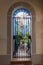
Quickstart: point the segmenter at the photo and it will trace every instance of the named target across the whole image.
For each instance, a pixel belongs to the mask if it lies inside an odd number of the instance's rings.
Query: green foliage
[[[16,43],[20,42],[20,41],[24,43],[27,42],[25,43],[30,42],[30,39],[28,38],[29,34],[29,32],[26,32],[23,36],[22,34],[19,30],[18,33],[18,35],[16,35]]]
[[[23,35],[28,36],[29,36],[29,32],[27,32]]]
[[[28,42],[29,41],[28,36],[24,35],[22,40],[21,40],[24,44],[24,42]]]
[[[27,32],[21,37],[24,39],[20,39],[22,40],[20,41],[24,43],[27,42],[25,43],[30,42],[30,39],[28,39],[29,33]]]
[[[22,34],[22,33],[18,31],[18,35],[21,36]]]

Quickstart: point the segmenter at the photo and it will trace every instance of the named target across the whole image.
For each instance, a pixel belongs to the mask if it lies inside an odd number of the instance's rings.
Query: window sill
[[[13,58],[11,62],[11,64],[32,64],[32,62],[31,58]]]

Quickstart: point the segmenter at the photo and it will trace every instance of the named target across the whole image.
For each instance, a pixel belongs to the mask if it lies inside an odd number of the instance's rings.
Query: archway
[[[11,43],[12,43],[12,35],[11,34],[13,33],[11,32],[12,30],[11,30],[11,14],[12,14],[12,12],[15,8],[22,6],[31,11],[32,14],[32,54],[36,53],[36,41],[35,41],[35,11],[34,11],[34,8],[31,5],[25,2],[18,2],[12,5],[8,11],[8,19],[7,20],[9,21],[7,22],[7,47],[8,49],[7,49],[7,53],[13,55],[11,53],[12,48],[11,48],[12,44]],[[8,50],[9,50],[9,51]],[[12,58],[12,57],[11,58]]]

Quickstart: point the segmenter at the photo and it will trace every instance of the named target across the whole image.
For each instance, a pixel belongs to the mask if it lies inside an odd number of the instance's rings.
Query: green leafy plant
[[[29,37],[28,39],[29,34],[27,31],[22,37],[21,42],[25,43],[26,41],[26,43],[31,41],[30,40]]]

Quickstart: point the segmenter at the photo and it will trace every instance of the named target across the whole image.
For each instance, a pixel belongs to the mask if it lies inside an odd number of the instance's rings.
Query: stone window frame
[[[11,56],[11,44],[12,46],[11,41],[12,40],[11,33],[12,35],[11,30],[11,23],[12,21],[11,22],[12,11],[16,8],[21,6],[25,7],[25,8],[30,10],[32,15],[32,55],[36,54],[36,39],[35,26],[36,18],[36,14],[34,8],[32,7],[33,6],[28,3],[24,2],[17,2],[12,5],[11,6],[8,11],[7,14],[7,54],[10,54]]]

